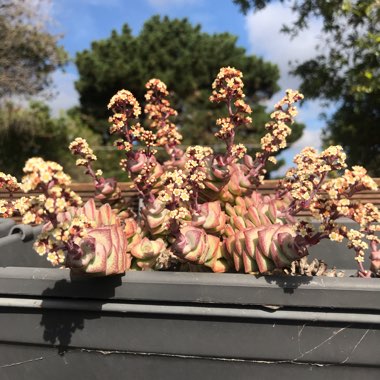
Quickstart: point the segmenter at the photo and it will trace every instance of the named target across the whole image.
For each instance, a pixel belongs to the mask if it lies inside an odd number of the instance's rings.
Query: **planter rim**
[[[371,313],[338,311],[330,310],[293,310],[281,309],[273,310],[269,309],[245,306],[239,308],[228,306],[205,306],[201,304],[197,305],[165,304],[127,303],[107,302],[96,300],[39,299],[23,298],[0,298],[0,307],[13,308],[69,310],[77,311],[130,314],[142,314],[167,315],[220,318],[234,318],[293,321],[299,321],[319,323],[340,323],[380,325],[380,314],[372,311]]]
[[[375,279],[314,277],[266,276],[258,277],[241,274],[191,273],[179,272],[135,272],[131,271],[122,276],[98,277],[72,277],[69,270],[17,267],[0,268],[0,293],[6,297],[17,296],[52,298],[60,297],[75,299],[145,302],[185,303],[196,304],[253,305],[274,305],[286,307],[354,309],[380,310],[379,298],[380,294],[380,281]]]

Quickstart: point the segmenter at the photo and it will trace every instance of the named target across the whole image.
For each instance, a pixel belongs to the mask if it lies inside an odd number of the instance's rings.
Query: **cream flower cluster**
[[[301,153],[295,156],[294,162],[297,166],[296,168],[292,168],[287,171],[283,184],[283,188],[290,192],[290,193],[294,199],[304,202],[309,201],[316,195],[316,191],[329,172],[333,170],[340,170],[346,166],[345,162],[346,156],[341,146],[334,146],[336,147],[331,147],[319,154],[314,148],[308,147],[304,148]]]
[[[3,218],[8,218],[13,216],[14,212],[13,202],[8,200],[0,199],[0,217]]]
[[[11,175],[0,172],[0,191],[1,189],[5,190],[12,196],[14,192],[20,189],[20,184],[18,184],[17,179]],[[5,218],[12,217],[15,211],[14,202],[12,199],[7,200],[3,199],[0,202],[0,217]]]
[[[231,150],[231,155],[233,159],[232,163],[233,162],[236,162],[243,158],[246,154],[247,152],[247,148],[242,144],[233,144]]]
[[[209,98],[211,102],[225,102],[233,98],[240,99],[245,97],[243,90],[244,84],[242,80],[243,75],[241,71],[231,67],[222,67],[217,75],[217,76],[212,85],[212,94]]]
[[[18,183],[16,178],[8,174],[6,174],[2,172],[0,172],[0,189],[3,189],[9,192],[10,193],[12,193],[20,189],[20,185]]]
[[[63,172],[62,166],[54,162],[50,161],[46,161],[39,157],[35,157],[37,158],[32,158],[27,161],[23,170],[26,175],[22,179],[22,183],[21,187],[24,192],[27,192],[35,190],[40,186],[45,186],[53,182],[56,185],[64,187],[70,185],[72,179],[68,175]]]
[[[371,177],[367,175],[367,171],[363,167],[359,166],[353,166],[351,170],[346,169],[344,173],[341,177],[331,180],[325,183],[322,187],[323,190],[326,191],[331,199],[337,199],[341,195],[346,193],[347,194],[352,191],[370,190],[377,191],[377,184]]]
[[[138,102],[131,92],[123,89],[117,92],[111,99],[108,105],[108,109],[112,110],[116,114],[122,114],[126,115],[126,118],[138,118],[141,113],[141,108]]]
[[[57,225],[57,227],[53,227],[49,230],[44,232],[39,236],[34,244],[34,248],[38,254],[42,256],[47,254],[47,260],[51,262],[54,265],[64,264],[65,260],[65,253],[69,247],[72,252],[74,249],[80,250],[81,248],[79,244],[86,235],[88,229],[94,226],[94,223],[89,221],[84,215],[77,215],[70,221],[66,221]]]
[[[192,146],[187,149],[185,154],[186,158],[186,162],[184,167],[187,174],[188,182],[189,184],[194,190],[203,189],[205,188],[204,182],[207,177],[207,160],[212,157],[213,153],[212,149],[208,147],[198,146]]]
[[[113,114],[108,120],[111,125],[109,129],[110,134],[118,134],[122,138],[117,140],[114,143],[118,150],[124,150],[127,154],[132,148],[132,144],[134,139],[131,131],[134,127],[136,134],[142,135],[143,130],[139,123],[128,126],[128,122],[132,119],[137,119],[141,114],[141,108],[138,102],[131,92],[124,90],[120,90],[111,99],[108,105],[108,109],[112,110]]]
[[[294,123],[294,118],[298,112],[294,104],[295,103],[303,99],[303,95],[296,91],[288,89],[284,98],[275,105],[275,110],[270,116],[272,120],[264,125],[268,132],[261,140],[261,147],[264,152],[273,153],[285,148],[287,144],[286,140],[291,133],[291,128],[286,124],[290,125]],[[264,153],[258,153],[258,157]]]
[[[77,206],[81,204],[81,198],[73,191],[68,186],[71,181],[70,177],[64,173],[62,168],[59,164],[49,161],[45,161],[41,158],[32,158],[27,161],[23,170],[26,174],[23,178],[20,186],[23,191],[28,193],[34,191],[43,193],[37,196],[24,197],[14,200],[8,202],[4,201],[0,201],[0,216],[5,216],[9,217],[15,215],[22,216],[22,222],[25,224],[39,224],[51,219],[48,217],[55,217],[57,213],[65,211],[71,206]]]
[[[81,157],[80,159],[77,159],[76,164],[78,166],[87,166],[92,162],[97,160],[97,158],[93,151],[89,146],[86,140],[80,137],[79,137],[70,143],[69,148],[70,152],[74,155],[77,155]]]
[[[141,123],[134,124],[136,125],[131,126],[131,132],[134,138],[135,137],[138,141],[142,142],[148,147],[156,146],[157,144],[157,136],[150,130],[145,129],[139,124]]]
[[[244,85],[242,79],[243,75],[242,72],[234,68],[228,67],[221,68],[221,69],[212,85],[213,91],[209,99],[214,103],[218,103],[223,102],[227,104],[228,108],[229,116],[217,119],[216,123],[221,129],[214,135],[223,140],[227,140],[233,137],[235,128],[241,125],[252,123],[252,118],[246,115],[253,113],[249,105],[245,103],[243,89]]]
[[[170,107],[170,103],[166,98],[169,94],[166,85],[158,79],[152,79],[147,82],[145,86],[148,90],[145,96],[147,103],[145,106],[144,111],[151,121],[150,128],[157,129],[157,136],[158,146],[163,146],[167,145],[171,147],[179,144],[182,139],[182,135],[179,133],[175,124],[171,122],[169,118],[177,116],[177,111]]]
[[[187,185],[187,175],[182,169],[178,169],[171,172],[166,172],[163,176],[163,183],[164,189],[159,192],[158,197],[159,200],[164,203],[173,203],[188,202],[192,193],[191,187]]]

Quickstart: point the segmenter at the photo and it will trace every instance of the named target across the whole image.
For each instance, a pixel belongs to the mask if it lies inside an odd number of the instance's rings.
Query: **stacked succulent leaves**
[[[363,168],[355,167],[336,180],[327,180],[328,172],[345,169],[345,158],[340,147],[331,147],[319,154],[311,148],[307,148],[295,157],[296,168],[289,170],[274,196],[263,196],[256,192],[265,175],[265,167],[268,161],[275,162],[274,154],[284,148],[297,112],[294,104],[304,97],[296,91],[287,90],[285,97],[276,104],[270,120],[265,126],[267,133],[261,140],[261,150],[253,157],[248,156],[244,145],[234,143],[236,129],[251,124],[251,109],[244,99],[242,72],[228,66],[220,70],[212,86],[211,102],[225,104],[227,111],[226,116],[217,120],[218,132],[214,135],[226,145],[225,153],[215,154],[210,147],[194,146],[183,151],[179,145],[182,137],[173,120],[177,114],[167,99],[169,93],[164,83],[157,79],[151,79],[146,85],[145,122],[140,121],[141,107],[133,94],[126,90],[119,91],[110,101],[108,107],[112,112],[110,134],[116,136],[114,146],[125,154],[120,165],[129,175],[144,204],[137,217],[128,212],[116,180],[112,178],[104,178],[102,172],[93,168],[96,157],[84,139],[76,138],[70,146],[71,153],[78,156],[77,165],[83,166],[94,182],[96,201],[104,203],[98,210],[93,199],[81,208],[77,196],[68,189],[69,178],[57,166],[45,164],[47,174],[34,171],[33,183],[41,183],[43,211],[31,206],[33,198],[17,201],[0,201],[0,216],[29,215],[33,210],[40,219],[33,217],[31,221],[42,220],[45,224],[44,231],[35,243],[36,252],[46,255],[54,265],[63,265],[77,272],[105,275],[121,273],[127,270],[206,270],[216,272],[323,274],[326,266],[306,263],[307,248],[326,238],[334,240],[348,239],[350,248],[354,248],[359,266],[359,275],[367,277],[380,275],[380,259],[378,232],[379,210],[371,204],[361,205],[351,202],[350,197],[358,191],[377,188],[375,182],[367,176]],[[296,220],[297,213],[308,207],[321,221],[321,228],[317,232],[306,222]],[[0,173],[0,186],[12,193],[22,186],[13,177]],[[335,221],[342,216],[349,217],[360,224],[360,232],[349,231]],[[369,247],[364,238],[370,240],[372,265],[368,272],[362,265],[364,250]],[[160,163],[156,157],[158,147],[164,149],[170,158]]]

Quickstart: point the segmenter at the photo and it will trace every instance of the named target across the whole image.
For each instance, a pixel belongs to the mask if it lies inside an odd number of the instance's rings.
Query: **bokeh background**
[[[78,135],[86,138],[99,156],[99,165],[109,176],[118,173],[118,159],[107,132],[107,102],[118,89],[130,89],[142,103],[145,83],[154,76],[166,82],[171,92],[171,102],[179,112],[177,123],[184,137],[183,145],[210,144],[216,151],[220,148],[214,138],[215,120],[224,111],[207,102],[212,82],[221,66],[233,66],[243,71],[247,98],[254,110],[252,127],[239,132],[238,140],[246,143],[251,154],[258,149],[264,126],[275,103],[280,99],[287,88],[300,89],[305,95],[288,149],[282,152],[277,166],[267,167],[271,178],[282,176],[292,163],[292,157],[304,147],[310,145],[319,149],[328,144],[342,144],[348,154],[349,164],[362,164],[375,176],[380,177],[380,3],[376,0],[335,0],[329,1],[307,0],[107,0],[0,0],[0,147],[0,169],[21,176],[24,161],[31,156],[40,156],[60,162],[76,181],[85,180],[67,150],[68,143]]]

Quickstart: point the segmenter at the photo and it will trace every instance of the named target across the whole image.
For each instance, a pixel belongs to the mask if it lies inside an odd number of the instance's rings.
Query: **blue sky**
[[[312,21],[308,30],[302,33],[300,37],[290,41],[288,37],[279,32],[282,25],[290,22],[294,17],[289,9],[278,3],[271,4],[263,11],[246,15],[241,14],[237,6],[233,4],[232,0],[53,0],[51,12],[56,22],[54,29],[63,35],[61,42],[72,57],[79,51],[90,47],[92,41],[108,37],[113,29],[120,30],[124,22],[129,25],[134,34],[138,34],[144,22],[155,14],[166,15],[172,18],[180,18],[187,17],[193,24],[202,24],[202,30],[211,33],[227,32],[238,36],[238,45],[245,47],[250,54],[255,54],[278,64],[281,71],[280,85],[282,90],[267,103],[270,108],[282,95],[284,89],[289,88],[297,89],[299,83],[297,79],[289,75],[289,61],[303,60],[314,55],[320,29],[320,23],[317,19]],[[306,123],[307,127],[303,137],[290,149],[283,155],[289,167],[293,155],[301,150],[305,146],[310,145],[320,148],[320,132],[325,123],[318,116],[322,109],[317,101],[309,102],[301,108],[298,120]],[[65,73],[55,73],[54,78],[57,95],[50,103],[54,113],[77,104],[78,96],[73,85],[77,75],[75,64],[70,64]]]

